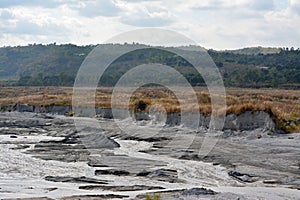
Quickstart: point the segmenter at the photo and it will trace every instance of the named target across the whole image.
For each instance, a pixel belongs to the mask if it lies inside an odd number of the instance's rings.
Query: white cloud
[[[300,2],[296,0],[203,0],[132,0],[47,0],[43,1],[35,0],[12,0],[0,2],[0,46],[7,45],[22,45],[30,43],[47,43],[51,42],[64,43],[87,44],[98,43],[107,39],[116,34],[142,27],[160,27],[177,31],[188,36],[208,48],[226,49],[247,46],[291,46],[300,47],[300,27],[298,26],[300,18]]]
[[[190,0],[186,0],[183,4],[183,6],[189,8],[193,9],[206,10],[217,10],[232,9],[236,8],[237,9],[246,8],[252,10],[270,10],[274,8],[274,0],[246,0],[230,0],[232,1],[224,0],[206,0],[198,1]]]
[[[161,2],[143,1],[145,2],[119,2],[118,4],[120,8],[122,8],[123,12],[123,16],[121,17],[120,21],[126,24],[138,27],[159,27],[166,26],[170,25],[173,21],[173,17],[168,10],[168,9],[161,5]]]
[[[292,10],[299,15],[300,15],[300,2],[297,0],[290,0],[289,2],[289,6],[291,10]]]
[[[84,16],[88,17],[107,16],[117,16],[120,12],[121,10],[117,7],[113,1],[101,0],[94,0],[92,1],[86,1],[82,3],[82,7],[78,9],[79,13]]]
[[[23,6],[36,7],[42,7],[53,8],[57,7],[62,4],[65,3],[69,3],[73,1],[71,0],[66,0],[62,1],[58,0],[42,0],[44,1],[36,0],[8,0],[6,1],[1,1],[0,6],[0,8],[17,7]]]
[[[7,10],[2,10],[0,13],[0,19],[5,20],[9,20],[14,18],[13,14],[9,11]]]

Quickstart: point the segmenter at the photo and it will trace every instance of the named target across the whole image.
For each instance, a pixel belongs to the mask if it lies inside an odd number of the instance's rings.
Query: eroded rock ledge
[[[270,114],[264,111],[247,111],[241,114],[230,114],[226,115],[224,126],[223,130],[238,130],[236,131],[251,130],[258,129],[259,128],[271,131],[276,131],[277,126],[275,121]],[[62,115],[73,115],[72,107],[64,105],[35,106],[24,104],[18,104],[12,105],[2,106],[0,110],[3,111],[31,112],[40,113],[48,113]],[[193,124],[185,123],[181,123],[181,113],[169,113],[165,116],[159,113],[154,116],[149,115],[149,113],[143,112],[134,114],[131,110],[130,115],[139,121],[144,120],[151,120],[155,123],[160,121],[165,120],[166,125],[175,126],[179,125],[183,125],[187,127],[193,127]],[[129,110],[122,109],[118,110],[118,116],[113,115],[112,109],[108,108],[95,108],[95,114],[100,118],[110,119],[115,118],[121,119],[125,117],[128,111]],[[210,117],[206,117],[200,114],[200,122],[199,126],[204,128],[208,128],[210,121]],[[74,113],[79,116],[93,117],[95,116],[89,116],[89,114],[79,113]],[[190,118],[197,117],[195,113],[190,113],[189,116]]]

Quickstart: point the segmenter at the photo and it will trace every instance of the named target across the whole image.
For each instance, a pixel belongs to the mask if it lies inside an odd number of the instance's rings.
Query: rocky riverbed
[[[74,125],[74,118],[56,115],[22,112],[2,112],[0,118],[0,199],[32,198],[43,199],[145,199],[146,197],[166,199],[300,199],[300,134],[279,134],[262,126],[252,130],[243,130],[233,131],[229,129],[215,134],[208,134],[205,129],[194,130],[184,126],[172,126],[152,123],[151,121],[140,121],[135,123],[125,120],[119,120],[118,123],[128,127],[132,127],[130,132],[120,129],[113,119],[82,118],[75,118],[81,122],[79,127]],[[199,154],[203,141],[213,141],[214,147],[207,155]],[[139,127],[138,131],[133,127]]]

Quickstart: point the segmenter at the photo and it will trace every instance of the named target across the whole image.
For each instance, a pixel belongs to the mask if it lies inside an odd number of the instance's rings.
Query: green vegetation
[[[1,84],[19,85],[26,86],[41,86],[45,85],[50,86],[73,86],[75,76],[80,65],[86,56],[95,46],[78,46],[70,44],[64,45],[58,45],[52,44],[48,45],[34,44],[35,45],[12,47],[8,47],[0,48],[0,79],[2,80]]]
[[[209,53],[212,57],[219,67],[223,75],[225,84],[226,86],[245,87],[276,87],[295,88],[299,88],[300,84],[300,50],[292,48],[290,49],[280,49],[280,52],[275,54],[264,54],[250,55],[240,54],[225,52],[220,53],[209,49]]]
[[[73,117],[75,113],[73,112],[75,111],[71,110],[67,113],[66,112],[66,116],[69,117]]]
[[[47,45],[36,44],[28,46],[6,47],[0,48],[0,85],[5,86],[13,85],[22,86],[72,86],[79,68],[84,59],[95,46],[91,45],[87,46],[78,46],[70,44],[62,45],[51,44]],[[300,50],[292,48],[266,48],[259,47],[230,51],[220,51],[208,50],[209,55],[213,58],[223,77],[226,86],[239,87],[253,87],[257,88],[266,87],[295,88],[300,88]],[[100,81],[101,86],[114,86],[120,77],[130,69],[140,64],[155,63],[159,63],[173,67],[185,76],[188,81],[194,86],[204,86],[205,84],[202,77],[197,72],[186,60],[167,51],[154,48],[142,49],[134,51],[120,57],[109,67]],[[193,46],[183,48],[192,51],[199,48]],[[106,48],[112,48],[114,45],[107,43]]]
[[[147,194],[146,196],[145,194],[145,199],[148,200],[161,200],[161,198],[159,194],[155,194],[152,196]]]
[[[280,48],[276,48],[268,47],[267,48],[263,47],[248,47],[250,48],[246,48],[234,50],[226,50],[225,52],[233,53],[238,54],[252,55],[265,54],[265,55],[268,54],[280,53],[281,49]]]

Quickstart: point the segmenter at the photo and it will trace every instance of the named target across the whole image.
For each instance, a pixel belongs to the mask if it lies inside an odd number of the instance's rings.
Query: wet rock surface
[[[172,182],[181,182],[183,181],[178,178],[178,174],[177,170],[167,169],[157,169],[159,170],[149,171],[143,171],[138,173],[137,176],[145,177],[156,180],[161,181],[174,183]]]
[[[193,195],[213,195],[218,194],[214,191],[209,189],[203,188],[191,188],[193,189],[189,189],[183,190],[182,195],[188,196]]]
[[[53,200],[53,199],[45,197],[39,197],[35,198],[22,198],[22,200]],[[20,200],[20,198],[8,198],[5,200]]]
[[[45,180],[49,181],[58,182],[63,182],[80,183],[86,183],[103,184],[108,184],[108,181],[106,180],[102,180],[90,178],[84,177],[59,177],[51,176],[47,176],[46,175]]]
[[[268,129],[258,129],[251,131],[232,131],[221,132],[214,135],[207,135],[205,129],[196,131],[186,127],[172,126],[159,126],[146,122],[140,123],[141,131],[134,129],[128,133],[120,129],[113,120],[82,118],[80,126],[76,128],[73,118],[47,114],[23,113],[0,113],[0,152],[2,156],[0,160],[0,197],[4,196],[4,199],[14,199],[16,194],[22,198],[32,194],[32,198],[41,199],[89,199],[145,199],[145,194],[152,195],[159,195],[161,199],[264,199],[268,199],[269,192],[264,188],[274,187],[281,193],[288,199],[298,199],[300,183],[300,137],[297,133],[293,135],[293,139],[289,139],[290,135],[278,134],[270,134]],[[207,137],[216,142],[213,149],[206,155],[199,154],[200,147]],[[242,194],[235,192],[248,187],[262,191],[256,194],[247,191]],[[219,186],[226,188],[218,191]],[[287,191],[283,188],[294,188]],[[256,135],[261,135],[260,140]]]
[[[108,199],[108,200],[115,199],[122,199],[127,198],[130,196],[123,195],[107,194],[105,195],[79,195],[67,197],[61,198],[61,200],[98,200],[105,199],[103,200]]]
[[[125,170],[109,169],[105,170],[97,170],[95,171],[95,175],[110,175],[123,176],[130,175],[130,172],[129,172]]]
[[[106,186],[92,185],[88,185],[86,186],[80,186],[79,189],[86,190],[101,190],[118,191],[131,191],[148,190],[160,190],[165,189],[164,187],[156,186],[148,186],[142,185],[124,186]]]
[[[256,180],[255,176],[247,174],[245,174],[235,171],[231,171],[227,173],[230,174],[228,175],[240,181],[244,182],[248,182],[248,183],[257,181],[257,178]]]
[[[182,200],[202,200],[206,199],[213,200],[250,200],[250,198],[244,197],[246,196],[230,193],[218,193],[212,190],[207,189],[203,188],[193,188],[191,189],[181,190],[177,190],[161,192],[149,193],[141,195],[139,195],[134,199],[136,200],[140,200],[148,198],[156,199],[171,200],[175,199]],[[251,198],[251,200],[254,200],[254,198]]]

